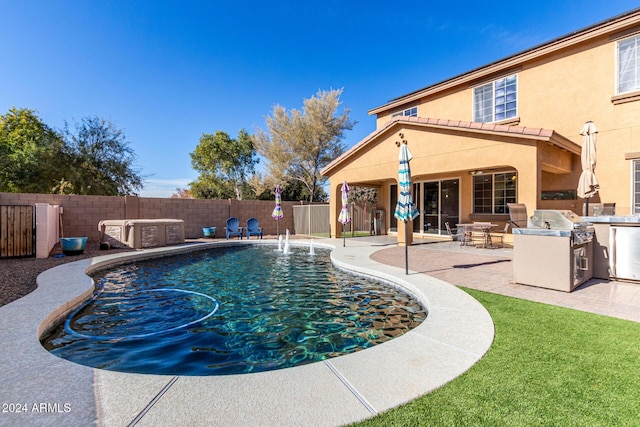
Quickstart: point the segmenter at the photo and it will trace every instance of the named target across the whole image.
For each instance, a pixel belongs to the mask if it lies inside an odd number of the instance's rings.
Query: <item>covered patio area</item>
[[[404,245],[404,223],[396,221],[393,214],[398,195],[398,143],[400,139],[406,140],[413,156],[411,164],[413,196],[421,215],[409,223],[408,244],[418,235],[447,235],[445,222],[453,228],[458,223],[489,220],[502,229],[509,219],[507,203],[523,203],[532,209],[541,208],[578,210],[577,199],[563,196],[574,188],[580,173],[579,167],[580,145],[552,130],[503,124],[492,124],[412,117],[396,117],[364,139],[324,168],[322,172],[330,180],[331,237],[340,237],[341,230],[337,220],[341,209],[340,189],[344,180],[351,186],[374,187],[378,192],[378,208],[385,211],[385,234],[397,235],[397,242]]]

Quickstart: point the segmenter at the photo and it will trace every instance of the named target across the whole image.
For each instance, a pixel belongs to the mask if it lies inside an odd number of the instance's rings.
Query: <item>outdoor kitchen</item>
[[[581,217],[569,210],[536,210],[528,222],[527,228],[513,228],[514,248],[513,267],[514,281],[517,283],[569,292],[593,277],[593,239],[595,234],[593,224],[587,222]]]
[[[589,216],[580,216],[569,210],[535,210],[533,216],[526,219],[526,226],[514,227],[513,275],[515,283],[569,292],[592,278],[607,280],[620,280],[640,282],[640,216],[593,215]]]

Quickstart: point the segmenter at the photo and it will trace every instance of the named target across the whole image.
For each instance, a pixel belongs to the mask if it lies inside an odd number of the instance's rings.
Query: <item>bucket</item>
[[[84,252],[86,244],[88,237],[71,237],[69,238],[60,238],[60,241],[63,253],[66,255],[76,255],[81,254]]]
[[[217,227],[204,227],[203,229],[202,227],[204,237],[210,238],[214,238],[216,233]]]

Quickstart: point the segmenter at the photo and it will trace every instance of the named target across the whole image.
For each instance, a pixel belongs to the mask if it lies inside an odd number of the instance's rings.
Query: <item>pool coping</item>
[[[493,321],[484,307],[469,295],[451,284],[426,275],[381,264],[371,260],[370,255],[383,247],[351,240],[344,247],[342,239],[314,239],[314,247],[331,247],[331,261],[340,268],[364,275],[376,277],[403,287],[427,306],[430,314],[421,325],[400,337],[366,350],[316,363],[280,370],[249,374],[203,377],[131,374],[94,369],[61,359],[49,353],[41,346],[38,338],[48,327],[87,299],[93,293],[94,283],[85,273],[114,264],[210,247],[251,244],[278,244],[275,239],[222,241],[189,244],[107,255],[60,265],[37,276],[38,288],[30,294],[0,308],[0,358],[3,367],[0,371],[0,404],[14,405],[9,413],[0,413],[0,425],[96,425],[111,426],[134,425],[189,425],[217,423],[227,425],[342,425],[362,420],[412,400],[441,386],[462,374],[482,358],[491,345],[494,335]],[[291,240],[291,245],[309,245],[309,240]],[[17,413],[18,406],[26,410]]]

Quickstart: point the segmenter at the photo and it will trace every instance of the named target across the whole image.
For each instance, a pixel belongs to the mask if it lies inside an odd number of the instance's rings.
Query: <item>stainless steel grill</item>
[[[535,210],[531,220],[533,227],[550,230],[568,231],[572,241],[572,245],[582,245],[592,241],[594,234],[594,227],[592,223],[584,221],[580,216],[569,210]]]
[[[533,216],[528,220],[529,228],[514,228],[514,281],[519,283],[569,292],[592,277],[593,273],[592,261],[593,253],[594,226],[570,210],[535,210]]]

